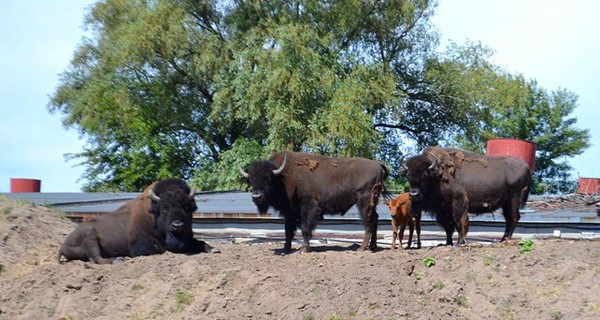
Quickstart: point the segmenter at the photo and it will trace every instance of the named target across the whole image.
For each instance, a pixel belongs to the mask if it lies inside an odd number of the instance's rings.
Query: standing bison
[[[196,253],[205,252],[216,253],[220,251],[204,242],[193,238],[192,225],[192,214],[197,208],[194,198],[195,192],[181,179],[165,179],[157,182],[148,187],[141,195],[125,204],[112,213],[100,215],[82,223],[73,231],[69,234],[59,250],[59,262],[63,255],[67,261],[74,260],[89,261],[100,264],[112,263],[118,257],[159,254],[168,251],[179,253]]]
[[[399,250],[403,250],[402,243],[405,229],[408,225],[409,228],[409,235],[406,249],[411,248],[414,231],[416,225],[417,239],[417,248],[421,249],[421,211],[414,214],[411,213],[411,204],[409,192],[406,192],[399,195],[387,203],[390,210],[392,233],[392,238],[391,249],[394,250],[396,245],[396,238],[399,242]]]
[[[306,252],[310,250],[309,242],[319,220],[326,214],[337,214],[344,215],[353,205],[357,205],[365,230],[364,238],[360,250],[376,250],[378,216],[376,209],[380,194],[384,189],[384,184],[387,174],[387,168],[378,162],[362,158],[332,158],[326,156],[295,152],[281,152],[276,154],[268,161],[253,162],[249,167],[247,172],[239,168],[241,173],[252,187],[252,198],[260,213],[266,213],[271,206],[285,218],[285,238],[284,252],[289,253],[292,249],[291,244],[297,228],[301,229],[304,242],[299,252]]]
[[[506,222],[505,232],[501,240],[510,239],[520,218],[519,209],[525,205],[528,197],[531,178],[531,171],[528,165],[523,160],[507,156],[486,156],[454,148],[428,147],[420,154],[408,159],[406,164],[407,178],[410,185],[410,192],[413,212],[428,211],[435,214],[437,222],[445,229],[447,238],[446,245],[452,245],[452,237],[455,227],[459,234],[458,245],[464,244],[466,235],[468,231],[468,216],[467,212],[477,214],[494,211],[501,208]]]

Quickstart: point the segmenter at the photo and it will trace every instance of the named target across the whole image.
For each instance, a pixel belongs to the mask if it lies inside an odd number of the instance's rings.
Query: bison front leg
[[[396,241],[398,237],[398,226],[396,220],[396,216],[392,216],[391,219],[392,234],[392,238],[391,249],[394,250],[396,249]],[[402,245],[400,240],[400,246]]]
[[[409,217],[408,219],[409,233],[408,242],[406,248],[409,249],[411,248],[414,231],[414,221],[413,219]]]
[[[217,248],[212,246],[204,241],[193,238],[191,240],[191,248],[190,253],[221,253],[220,249]]]
[[[400,251],[403,250],[402,243],[404,237],[404,233],[406,228],[406,224],[402,223],[400,223],[399,239],[399,249]]]
[[[450,214],[445,212],[441,212],[436,214],[436,222],[445,230],[446,234],[446,244],[444,245],[449,245],[449,246],[453,245],[452,237],[455,229],[455,223],[453,219],[450,215]]]
[[[415,220],[416,229],[417,237],[417,248],[420,249],[421,249],[421,215],[420,213],[414,218]]]
[[[286,217],[285,220],[285,244],[283,249],[284,253],[290,253],[292,250],[292,242],[294,238],[296,230],[297,224],[298,223],[294,220],[296,219]]]

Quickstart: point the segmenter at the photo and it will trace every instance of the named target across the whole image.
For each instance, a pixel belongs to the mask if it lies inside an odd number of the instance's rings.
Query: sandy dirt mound
[[[128,259],[121,265],[95,265],[82,262],[56,263],[57,248],[75,225],[53,210],[0,197],[0,319],[334,319],[600,319],[600,242],[585,240],[535,240],[529,244],[533,251],[523,252],[526,247],[516,242],[479,246],[473,245],[459,248],[439,247],[401,251],[356,252],[358,244],[340,243],[326,243],[315,245],[313,253],[281,255],[282,243],[229,243],[211,242],[222,250],[221,254],[182,255],[169,253],[153,256]]]

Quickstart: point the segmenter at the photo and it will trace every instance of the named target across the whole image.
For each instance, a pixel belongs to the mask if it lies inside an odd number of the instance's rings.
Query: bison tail
[[[385,181],[387,178],[389,174],[389,170],[388,169],[385,165],[381,164],[382,171],[381,184],[381,190],[378,192],[382,198],[383,203],[387,204],[392,200],[394,199],[394,195],[386,189],[385,185]]]
[[[530,193],[533,186],[533,179],[531,179],[528,186],[525,187],[521,192],[521,203],[520,207],[521,209],[525,208],[526,205],[528,200],[529,193]]]

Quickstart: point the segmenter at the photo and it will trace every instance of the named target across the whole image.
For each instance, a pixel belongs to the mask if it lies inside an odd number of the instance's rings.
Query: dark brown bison
[[[507,156],[486,156],[455,148],[428,147],[420,154],[407,159],[406,168],[407,179],[410,185],[410,192],[413,212],[428,211],[435,214],[437,222],[445,229],[447,237],[447,245],[452,245],[452,237],[455,227],[459,234],[458,245],[464,244],[466,235],[468,231],[468,213],[477,214],[491,212],[501,208],[506,222],[505,232],[501,240],[510,239],[520,218],[519,209],[525,205],[528,197],[531,179],[531,169],[523,160]]]
[[[408,225],[409,228],[409,235],[406,249],[411,248],[414,231],[416,226],[417,238],[417,248],[421,248],[421,241],[420,237],[421,233],[421,213],[411,214],[410,210],[411,202],[409,193],[406,192],[399,195],[387,203],[390,210],[392,233],[392,238],[391,249],[394,250],[396,245],[396,238],[399,242],[399,250],[403,250],[402,243],[405,229]]]
[[[194,196],[195,192],[182,179],[165,179],[157,182],[148,187],[141,195],[125,204],[112,213],[97,216],[81,223],[69,234],[59,250],[58,258],[60,263],[62,255],[67,261],[74,260],[89,261],[100,264],[112,263],[118,257],[160,254],[167,250],[178,253],[196,253],[205,252],[216,253],[220,250],[194,238],[192,230],[192,214],[197,208]]]
[[[322,219],[324,214],[345,214],[355,203],[359,211],[365,230],[364,238],[360,250],[376,249],[378,215],[376,209],[380,194],[384,189],[384,184],[387,174],[387,168],[379,162],[363,158],[334,158],[306,153],[292,152],[281,152],[276,154],[268,161],[253,162],[246,172],[239,167],[241,174],[245,177],[252,188],[252,198],[260,213],[266,213],[271,206],[285,218],[285,252],[291,252],[291,244],[297,228],[301,229],[304,242],[299,252],[305,252],[310,250],[309,242],[318,221]]]

